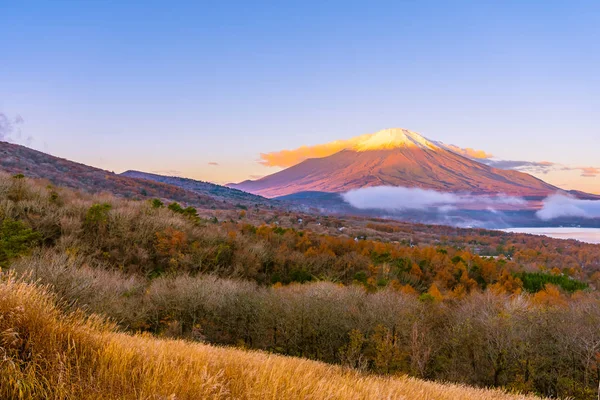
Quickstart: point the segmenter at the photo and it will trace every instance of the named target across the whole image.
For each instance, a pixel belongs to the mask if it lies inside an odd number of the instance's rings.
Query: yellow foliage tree
[[[437,301],[442,301],[444,297],[443,296],[442,294],[435,283],[433,284],[432,284],[428,291],[428,295],[429,294]]]
[[[542,304],[548,306],[563,306],[567,305],[567,300],[564,295],[562,295],[557,286],[550,284],[546,284],[544,290],[540,291],[533,296],[533,300],[535,303]]]

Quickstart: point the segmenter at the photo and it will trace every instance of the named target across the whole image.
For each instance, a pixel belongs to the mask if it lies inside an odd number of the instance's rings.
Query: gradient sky
[[[344,139],[390,127],[403,127],[443,142],[485,150],[504,160],[550,161],[573,167],[600,167],[600,1],[410,1],[371,2],[334,1],[270,2],[199,1],[191,2],[27,1],[0,1],[0,111],[12,118],[23,117],[21,144],[31,135],[31,147],[63,157],[118,172],[129,169],[170,173],[222,183],[241,180],[278,171],[257,163],[262,153]],[[557,185],[600,193],[600,177],[581,177],[580,171],[553,171],[539,176]]]

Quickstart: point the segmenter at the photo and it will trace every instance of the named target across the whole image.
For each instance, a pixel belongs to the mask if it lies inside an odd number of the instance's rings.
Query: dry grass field
[[[377,377],[318,362],[230,348],[222,348],[176,340],[161,340],[148,335],[133,335],[117,332],[113,326],[97,317],[86,317],[81,313],[65,314],[60,311],[53,296],[44,288],[19,281],[5,273],[0,279],[0,398],[7,399],[431,399],[528,399],[534,397],[506,394],[500,391],[477,389],[457,385],[432,383],[404,377]]]

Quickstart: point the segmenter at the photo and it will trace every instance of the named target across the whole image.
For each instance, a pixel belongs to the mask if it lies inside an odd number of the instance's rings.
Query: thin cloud
[[[5,114],[1,113],[0,114],[0,140],[6,141],[10,141],[10,134],[12,133],[13,129],[13,125],[11,121]]]
[[[19,115],[12,119],[11,119],[5,114],[0,112],[0,141],[15,142],[13,141],[23,142],[28,145],[32,142],[32,137],[27,137],[23,138],[22,132],[20,127],[24,123],[24,119]]]
[[[208,162],[208,165],[213,166],[219,166],[219,163],[215,162]]]
[[[582,177],[588,177],[592,178],[600,175],[600,167],[595,167],[591,166],[587,167],[577,166],[578,167],[567,166],[562,164],[549,161],[540,161],[510,160],[494,159],[492,154],[481,150],[475,150],[471,148],[463,148],[453,145],[447,145],[437,141],[438,145],[456,153],[472,159],[495,168],[509,170],[516,170],[522,172],[534,174],[546,174],[554,170],[573,171],[580,171]]]
[[[574,169],[576,169],[582,170],[581,171],[581,176],[584,177],[595,177],[599,175],[600,175],[600,168],[592,167],[579,167]]]
[[[184,175],[183,174],[183,172],[176,170],[156,170],[150,172],[156,174],[161,175],[172,176],[176,177]]]
[[[504,160],[497,160],[489,159],[481,161],[481,162],[492,167],[500,169],[504,169],[515,170],[523,172],[531,173],[546,174],[551,171],[556,169],[559,165],[553,162],[547,161],[536,162],[532,161]]]
[[[483,163],[490,166],[501,169],[517,170],[517,171],[535,174],[546,174],[552,171],[558,170],[565,171],[579,171],[581,177],[588,177],[592,178],[600,175],[600,167],[588,166],[590,167],[576,166],[574,167],[548,161],[536,162],[532,161],[502,160],[488,159],[483,160],[477,160]]]

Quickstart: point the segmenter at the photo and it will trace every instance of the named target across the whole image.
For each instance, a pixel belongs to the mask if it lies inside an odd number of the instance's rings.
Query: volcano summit
[[[249,180],[230,186],[252,193],[268,197],[276,197],[309,191],[341,193],[354,189],[377,186],[388,186],[411,187],[436,190],[443,192],[461,192],[477,195],[487,195],[502,194],[525,197],[542,198],[556,192],[560,189],[528,174],[512,170],[505,170],[492,167],[461,155],[442,143],[430,140],[417,133],[405,129],[395,128],[360,136],[343,142],[343,147],[335,153],[319,158],[310,158],[288,168],[257,180]]]

